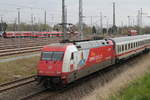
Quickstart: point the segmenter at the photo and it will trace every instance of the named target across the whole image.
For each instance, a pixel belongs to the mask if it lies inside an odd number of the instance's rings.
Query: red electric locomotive
[[[49,45],[45,46],[42,50],[41,59],[38,66],[38,76],[39,80],[43,82],[45,87],[53,86],[51,87],[57,86],[61,84],[67,84],[72,82],[76,80],[86,76],[90,74],[106,67],[115,63],[115,51],[113,42],[110,40],[94,40],[92,41],[88,41],[69,43],[61,43]]]

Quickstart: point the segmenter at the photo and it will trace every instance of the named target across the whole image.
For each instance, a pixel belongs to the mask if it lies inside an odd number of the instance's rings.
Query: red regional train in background
[[[63,35],[63,33],[61,32],[38,32],[34,31],[34,32],[29,31],[21,32],[23,31],[19,32],[20,31],[16,32],[18,31],[14,32],[13,31],[11,32],[5,32],[1,35],[5,38],[19,38],[24,37],[22,38],[28,37],[35,38],[39,38],[52,37],[62,37]]]
[[[122,60],[127,59],[136,55],[143,52],[147,52],[150,51],[150,35],[137,35],[139,36],[134,36],[120,37],[101,40],[92,40],[74,41],[66,43],[60,43],[48,45],[44,46],[41,50],[42,51],[41,56],[41,58],[37,67],[38,74],[36,79],[46,87],[49,88],[57,88],[57,87],[66,85],[79,79],[89,75],[92,73],[96,72],[109,66],[119,62]]]
[[[128,36],[134,36],[138,34],[137,30],[131,29],[129,30],[128,31]]]

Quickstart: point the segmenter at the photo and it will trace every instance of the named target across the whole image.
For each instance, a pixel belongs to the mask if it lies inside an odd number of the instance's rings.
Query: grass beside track
[[[109,99],[112,100],[150,100],[150,73],[147,74],[142,77],[143,78],[138,79],[130,84],[131,85],[126,86],[128,87],[123,89],[117,94],[119,95],[113,96]]]
[[[0,83],[4,83],[5,82],[14,80],[25,77],[35,74],[36,74],[36,67],[38,63],[39,59],[39,57],[35,56],[37,57],[34,57],[23,59],[13,61],[2,63],[0,63]]]

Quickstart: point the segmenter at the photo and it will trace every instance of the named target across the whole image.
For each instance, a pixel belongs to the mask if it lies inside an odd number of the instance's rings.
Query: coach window
[[[120,53],[122,52],[121,47],[120,45],[119,47],[120,51],[119,49]]]
[[[125,43],[125,50],[127,50],[127,45]]]
[[[121,46],[119,44],[119,54],[121,51]]]
[[[135,49],[137,46],[136,45],[136,41],[135,44]]]
[[[71,60],[75,59],[74,58],[74,54],[72,52],[71,54]]]
[[[118,54],[120,51],[119,50],[119,46],[117,46],[117,48]]]
[[[135,47],[137,47],[137,41],[135,44]]]
[[[142,45],[142,41],[140,41],[140,47]]]
[[[130,42],[129,47],[131,50],[131,44]]]
[[[133,48],[133,42],[131,45],[131,48]]]
[[[124,45],[122,45],[122,52],[124,52]]]
[[[134,48],[134,43],[132,43],[132,48]]]
[[[128,45],[128,49],[130,49],[130,42]]]

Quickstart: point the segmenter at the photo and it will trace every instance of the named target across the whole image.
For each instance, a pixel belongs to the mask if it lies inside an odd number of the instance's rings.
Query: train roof
[[[67,47],[68,46],[74,45],[75,46],[79,49],[83,49],[94,48],[102,46],[114,45],[113,44],[110,40],[83,40],[81,41],[70,41],[66,43],[56,43],[44,46],[42,50],[44,51],[49,50],[55,48],[56,51],[56,49],[59,50],[60,49],[65,50]]]
[[[50,44],[43,47],[65,47],[69,45],[72,45],[72,43],[53,43],[55,44]]]
[[[106,40],[95,40],[91,41],[77,42],[75,44],[76,46],[82,49],[95,48],[97,47],[111,45],[109,44],[111,43]]]
[[[65,51],[68,45],[69,46],[74,44],[68,43],[55,43],[53,44],[47,45],[42,48],[42,51]]]
[[[150,39],[150,35],[149,34],[147,35],[141,35],[133,36],[119,37],[115,38],[111,38],[111,40],[115,41],[116,44],[121,43],[127,42],[140,40],[145,39]]]

